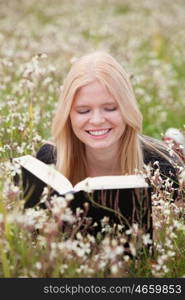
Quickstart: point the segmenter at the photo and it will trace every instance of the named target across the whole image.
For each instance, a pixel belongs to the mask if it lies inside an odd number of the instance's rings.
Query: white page
[[[30,155],[26,155],[21,157],[15,158],[12,160],[18,163],[23,167],[40,179],[55,190],[56,191],[61,194],[64,194],[73,190],[73,187],[69,180],[63,175],[56,170],[52,168],[48,165]]]
[[[75,191],[86,190],[90,189],[91,190],[115,189],[137,188],[146,188],[148,187],[148,183],[147,183],[142,175],[129,175],[127,176],[107,176],[91,177],[86,179],[75,185],[74,189]]]

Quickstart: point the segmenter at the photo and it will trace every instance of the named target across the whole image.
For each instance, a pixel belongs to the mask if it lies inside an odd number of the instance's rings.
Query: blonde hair
[[[102,52],[94,52],[82,57],[73,64],[65,80],[62,88],[56,113],[53,119],[52,128],[52,139],[56,146],[57,154],[56,168],[70,180],[72,184],[75,184],[86,177],[87,163],[85,153],[85,145],[77,138],[73,132],[69,115],[76,93],[80,88],[89,84],[96,80],[103,84],[118,103],[121,112],[126,126],[125,130],[121,139],[120,154],[120,164],[122,174],[133,174],[136,168],[138,170],[142,170],[144,164],[141,143],[141,139],[143,143],[145,143],[144,139],[139,137],[142,130],[142,115],[138,107],[129,77],[128,75],[118,62],[109,54]]]

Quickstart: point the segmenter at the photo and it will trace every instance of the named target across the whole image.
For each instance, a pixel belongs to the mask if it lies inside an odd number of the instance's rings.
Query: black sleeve
[[[24,168],[22,168],[22,176],[23,194],[25,201],[26,201],[24,207],[27,208],[33,207],[35,205],[40,201],[40,198],[42,194],[44,187],[46,187],[46,184],[41,180]],[[52,164],[56,162],[56,155],[55,151],[54,146],[53,146],[49,144],[44,144],[36,154],[36,158],[43,162],[47,164]]]

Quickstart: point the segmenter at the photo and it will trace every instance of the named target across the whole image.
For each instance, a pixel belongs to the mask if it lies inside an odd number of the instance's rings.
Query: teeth
[[[107,130],[95,131],[87,131],[92,135],[96,135],[96,136],[105,134],[106,133],[110,130],[108,128]]]

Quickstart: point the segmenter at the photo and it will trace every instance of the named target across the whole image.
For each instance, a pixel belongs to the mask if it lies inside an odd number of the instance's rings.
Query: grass
[[[103,0],[95,2],[82,0],[78,1],[40,1],[33,0],[27,1],[8,1],[0,3],[0,150],[0,277],[185,277],[184,220],[183,209],[169,203],[164,194],[160,196],[162,200],[160,207],[154,205],[154,216],[157,220],[154,224],[156,237],[154,247],[154,255],[140,255],[133,239],[132,248],[134,259],[124,255],[123,240],[128,238],[119,232],[116,236],[111,232],[97,240],[88,235],[82,236],[79,232],[74,240],[69,233],[62,234],[57,220],[61,220],[60,209],[57,216],[55,211],[41,211],[37,208],[23,211],[22,191],[15,187],[12,179],[14,172],[11,163],[5,165],[12,157],[36,153],[42,143],[50,137],[50,125],[62,82],[74,60],[84,54],[96,50],[104,50],[111,53],[125,68],[131,76],[136,97],[144,118],[143,133],[160,139],[167,128],[176,127],[183,131],[185,126],[184,119],[185,103],[184,99],[185,81],[185,60],[183,55],[185,46],[184,32],[185,24],[184,16],[185,10],[183,0],[172,2],[156,0],[155,3],[151,1],[107,1]]]

